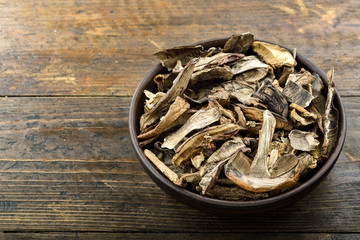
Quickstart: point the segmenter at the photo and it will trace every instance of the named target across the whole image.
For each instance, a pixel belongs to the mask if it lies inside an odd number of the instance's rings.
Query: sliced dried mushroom
[[[197,46],[181,46],[167,49],[158,51],[153,54],[158,58],[162,65],[168,69],[170,71],[174,68],[179,60],[181,61],[182,65],[186,65],[194,58],[200,57],[204,54],[204,50],[203,46],[199,45]]]
[[[318,117],[317,115],[308,111],[304,108],[296,104],[293,103],[289,105],[291,106],[289,107],[293,109],[291,112],[289,116],[293,123],[299,123],[300,126],[306,126],[311,124],[317,121]]]
[[[164,148],[173,149],[186,135],[194,130],[199,129],[206,127],[220,119],[221,115],[218,108],[214,107],[213,108],[203,109],[198,111],[189,118],[180,129],[165,138],[163,145],[162,143],[162,148]]]
[[[219,66],[222,66],[226,64],[229,64],[243,58],[244,56],[243,54],[233,53],[227,53],[221,52],[214,55],[200,58],[198,62],[195,66],[194,72],[200,71],[207,68],[211,68]]]
[[[190,104],[180,97],[177,97],[174,102],[174,103],[170,105],[168,112],[166,114],[160,121],[156,126],[156,127],[146,132],[139,135],[138,136],[139,139],[144,139],[153,137],[160,134],[168,127],[179,117],[190,108]]]
[[[203,175],[199,184],[200,189],[202,194],[206,194],[207,191],[215,185],[216,181],[220,174],[224,166],[228,161],[230,159],[226,159],[219,162],[213,164],[211,165],[215,165],[207,169],[208,171]]]
[[[283,174],[274,177],[270,175],[269,170],[274,168],[274,166],[269,166],[267,159],[270,152],[270,147],[275,128],[276,120],[269,110],[264,110],[264,120],[259,139],[258,151],[250,166],[247,158],[243,156],[241,157],[235,158],[227,163],[224,168],[225,173],[227,177],[243,189],[253,192],[267,192],[288,187],[296,183],[299,176],[296,170],[296,165],[289,170],[277,169],[277,172],[282,172]],[[279,158],[276,162],[279,168],[288,165],[277,162],[281,159]]]
[[[296,62],[292,54],[287,50],[278,46],[278,45],[268,43],[259,41],[253,41],[252,46],[253,51],[257,53],[266,63],[270,65],[274,68],[279,68],[283,66],[293,67],[296,66]]]
[[[209,96],[209,107],[213,107],[218,108],[220,113],[224,116],[228,118],[234,123],[236,122],[235,115],[232,111],[223,107],[216,101],[215,97]]]
[[[290,142],[292,147],[297,150],[306,151],[312,151],[321,143],[317,140],[318,136],[317,134],[313,132],[309,132],[298,130],[292,130],[289,135]]]
[[[236,104],[236,106],[239,106],[244,114],[247,120],[254,120],[263,122],[263,116],[264,110],[262,110],[258,108],[253,107],[249,107],[241,104]],[[290,121],[289,121],[285,118],[277,114],[273,113],[273,115],[276,119],[276,128],[281,129],[290,130],[292,129],[292,125]]]
[[[328,83],[328,90],[325,109],[324,124],[324,141],[322,145],[321,151],[323,156],[325,157],[329,157],[332,151],[335,146],[337,141],[338,129],[338,121],[339,115],[338,110],[334,107],[333,102],[336,91],[335,86],[333,80],[334,73],[334,69],[333,69],[329,71],[328,71],[327,75]]]
[[[313,97],[310,92],[306,90],[296,83],[290,80],[287,81],[282,93],[289,101],[298,105],[299,105],[304,108],[308,107],[313,99]]]
[[[269,162],[269,164],[268,171],[271,178],[275,178],[287,173],[296,167],[299,161],[299,160],[295,155],[291,154],[285,154],[281,156],[276,158],[275,159],[273,162]]]
[[[196,173],[189,173],[183,174],[180,178],[180,182],[184,185],[189,183],[197,185],[197,183],[198,185],[201,179],[199,172],[194,172]]]
[[[298,156],[299,160],[299,168],[300,176],[304,176],[312,169],[316,168],[317,164],[317,160],[310,155],[309,153],[303,152]]]
[[[154,81],[157,85],[158,91],[161,92],[168,91],[166,90],[170,89],[173,83],[173,82],[177,76],[179,72],[170,72],[172,73],[160,74],[159,74],[154,77]]]
[[[316,79],[316,77],[310,73],[310,72],[303,69],[301,69],[300,73],[293,81],[299,85],[302,86],[307,86],[308,84],[312,84]]]
[[[260,99],[268,108],[270,110],[286,118],[288,114],[288,108],[289,106],[287,101],[280,91],[272,85],[270,81],[266,80],[264,80],[261,86],[258,90],[254,92],[253,96],[254,96]]]
[[[231,35],[225,44],[223,51],[224,52],[241,53],[245,53],[250,47],[253,41],[254,37],[254,36],[252,33],[248,32],[247,33],[239,34],[235,34]]]
[[[165,112],[176,98],[177,97],[183,94],[187,86],[192,75],[196,60],[193,60],[182,70],[174,81],[173,85],[170,89],[157,103],[151,110],[143,114],[140,119],[140,130],[143,131],[149,126],[154,123],[160,119],[162,113]]]
[[[321,93],[324,88],[324,85],[318,74],[313,75],[315,76],[315,81],[311,84],[312,92],[313,97],[316,98],[322,95],[321,94]]]
[[[256,68],[258,69],[253,69],[242,73],[236,76],[235,81],[240,82],[244,82],[255,86],[256,83],[259,82],[267,76],[269,72],[269,69],[265,68]]]
[[[253,56],[247,56],[238,61],[234,64],[232,65],[231,70],[232,68],[232,73],[235,75],[241,74],[251,70],[260,69],[265,69],[267,73],[270,68],[270,66],[269,65],[262,62],[255,56],[251,55]]]
[[[289,77],[294,71],[294,67],[283,66],[283,68],[281,74],[278,79],[279,85],[284,86]]]
[[[241,126],[244,127],[246,127],[246,119],[244,115],[244,114],[239,106],[234,106],[234,111],[236,112],[237,116],[237,121],[236,123]]]
[[[151,110],[156,104],[156,103],[166,94],[162,92],[158,92],[155,94],[147,90],[144,90],[144,92],[145,96],[149,99],[145,100],[144,111],[145,112],[147,112]]]
[[[178,148],[172,160],[175,165],[179,165],[183,162],[189,159],[193,156],[200,152],[202,149],[207,148],[209,144],[216,141],[225,140],[231,137],[236,134],[240,130],[240,126],[233,124],[229,124],[225,125],[217,125],[203,130],[195,134],[189,138],[182,144]]]
[[[253,88],[249,87],[249,86],[244,84],[240,82],[234,81],[229,81],[227,82],[221,84],[221,85],[225,91],[227,91],[230,97],[233,98],[237,99],[240,102],[246,105],[250,105],[252,102],[253,101],[258,101],[258,99],[253,97],[252,96],[252,95],[254,92]]]
[[[205,155],[201,152],[199,154],[192,157],[191,160],[193,166],[197,169],[199,169],[202,163],[205,159]]]
[[[232,72],[230,67],[228,66],[221,67],[219,66],[220,67],[206,68],[200,71],[193,73],[192,77],[191,77],[189,85],[191,86],[198,82],[203,81],[208,81],[220,79],[226,81],[226,80],[230,80],[233,76]]]
[[[222,159],[226,159],[233,155],[234,154],[239,151],[246,152],[250,151],[250,150],[243,142],[240,137],[233,137],[233,139],[231,139],[222,144],[220,148],[213,153],[206,161],[206,163],[210,163],[217,162],[221,161]]]
[[[235,53],[227,54],[219,53],[219,54],[216,55],[221,56],[223,57],[219,57],[213,60],[208,62],[204,67],[204,69],[217,67],[218,66],[222,66],[226,64],[230,64],[237,61],[241,59],[246,56],[243,54]],[[195,70],[198,70],[198,68],[195,68]]]
[[[160,160],[158,159],[154,153],[147,149],[145,149],[144,152],[145,155],[167,178],[175,184],[178,185],[182,185],[182,184],[179,178],[176,173],[175,173],[169,168]]]

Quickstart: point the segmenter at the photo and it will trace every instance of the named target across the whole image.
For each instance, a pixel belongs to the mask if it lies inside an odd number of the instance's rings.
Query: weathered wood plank
[[[193,43],[202,40],[228,36],[235,32],[253,31],[258,38],[274,41],[297,49],[325,70],[335,67],[336,71],[335,82],[342,95],[359,95],[360,86],[357,79],[360,74],[360,65],[359,58],[360,20],[358,12],[360,2],[356,0],[341,2],[332,0],[312,1],[299,0],[294,2],[281,0],[265,1],[208,1],[202,0],[189,2],[181,0],[161,1],[79,1],[69,0],[50,3],[46,0],[34,1],[2,1],[0,8],[0,23],[1,27],[0,44],[0,96],[39,95],[102,95],[131,96],[139,82],[157,61],[150,55],[159,47],[163,48]]]
[[[314,192],[297,203],[281,210],[259,216],[239,216],[239,219],[227,219],[206,215],[181,204],[169,197],[157,187],[143,171],[137,160],[128,136],[127,119],[130,98],[3,98],[0,102],[0,176],[0,231],[75,231],[148,232],[195,233],[270,232],[289,232],[306,234],[306,232],[331,233],[345,232],[358,234],[360,217],[359,207],[360,191],[360,170],[358,150],[359,136],[358,132],[360,111],[358,110],[359,98],[344,98],[348,116],[349,131],[343,152],[333,170],[323,183]]]
[[[311,233],[275,233],[244,233],[236,232],[227,234],[225,233],[201,233],[201,235],[197,233],[140,233],[136,232],[126,233],[100,233],[88,232],[90,233],[78,232],[71,233],[63,232],[46,232],[42,233],[3,233],[0,237],[4,236],[4,239],[11,240],[25,239],[32,240],[51,239],[55,240],[68,239],[75,239],[79,240],[86,239],[101,240],[105,239],[109,240],[114,239],[147,239],[151,240],[166,239],[208,239],[254,239],[265,240],[269,239],[278,240],[286,240],[290,239],[297,240],[321,240],[325,239],[338,240],[352,240],[360,238],[360,234],[343,234]]]

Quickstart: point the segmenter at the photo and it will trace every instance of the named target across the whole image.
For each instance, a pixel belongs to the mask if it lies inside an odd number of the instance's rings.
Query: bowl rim
[[[234,200],[223,200],[207,197],[180,187],[175,185],[162,174],[147,158],[144,154],[143,149],[139,147],[136,132],[136,111],[135,106],[137,105],[141,95],[146,88],[151,82],[150,76],[164,68],[159,62],[149,71],[139,84],[132,98],[129,113],[129,130],[132,144],[138,156],[141,163],[150,176],[159,187],[162,188],[154,178],[154,177],[169,189],[180,194],[189,199],[200,201],[211,205],[215,205],[233,209],[239,209],[252,207],[254,208],[272,205],[276,203],[281,202],[297,195],[304,191],[310,191],[312,186],[318,184],[321,179],[327,175],[335,164],[343,147],[346,135],[346,118],[345,109],[337,89],[334,100],[339,111],[339,117],[338,136],[337,143],[332,153],[322,166],[312,176],[299,186],[278,195],[263,199],[246,201]],[[298,52],[297,51],[296,56],[297,62],[300,62],[308,68],[319,75],[327,88],[328,84],[326,74],[321,69],[305,56]],[[228,38],[228,37],[224,38],[216,38],[198,42],[194,44],[190,44],[187,46],[204,45],[223,45]],[[258,39],[253,40],[274,44],[293,52],[293,49],[287,47],[270,41]]]

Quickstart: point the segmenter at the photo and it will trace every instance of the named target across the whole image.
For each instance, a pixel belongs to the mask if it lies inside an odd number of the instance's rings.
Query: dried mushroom
[[[270,65],[274,68],[279,68],[283,66],[293,67],[297,64],[293,56],[290,52],[285,49],[273,44],[267,43],[265,42],[255,41],[252,43],[252,47],[253,51],[257,53],[266,63]]]
[[[170,71],[176,66],[178,61],[180,61],[182,65],[185,65],[194,58],[195,58],[199,57],[203,55],[203,46],[199,45],[197,46],[182,46],[164,50],[161,50],[153,54],[160,60],[160,61],[164,67],[165,67]]]
[[[155,55],[168,71],[157,75],[153,79],[159,91],[155,93],[145,90],[144,112],[140,120],[139,146],[144,147],[144,153],[155,166],[172,182],[177,185],[206,196],[219,199],[244,201],[269,198],[300,185],[303,178],[309,174],[311,169],[316,169],[329,156],[335,147],[338,131],[338,110],[334,107],[335,89],[333,81],[334,70],[328,72],[328,89],[324,88],[323,80],[317,75],[296,65],[296,49],[293,54],[278,45],[254,40],[253,33],[244,33],[231,35],[223,48],[215,48],[205,49],[202,45],[177,47],[159,51]]]
[[[338,129],[338,116],[339,114],[337,109],[333,106],[333,102],[336,91],[333,80],[334,72],[334,68],[327,73],[328,83],[328,90],[325,108],[324,121],[324,141],[322,145],[321,151],[323,156],[328,158],[332,150],[335,146],[337,141]]]
[[[164,148],[173,149],[186,135],[194,130],[199,129],[201,129],[219,120],[221,116],[221,115],[218,108],[214,107],[213,108],[205,109],[200,110],[193,114],[184,124],[181,128],[164,139],[164,143],[162,144],[162,148]]]

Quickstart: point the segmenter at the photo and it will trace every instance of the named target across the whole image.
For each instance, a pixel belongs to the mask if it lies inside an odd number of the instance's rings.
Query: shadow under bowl
[[[334,100],[334,105],[339,111],[339,129],[337,143],[330,157],[322,163],[321,167],[317,171],[307,178],[305,182],[293,189],[276,196],[260,200],[242,201],[233,201],[213,199],[190,191],[175,185],[164,176],[147,158],[144,154],[143,149],[139,147],[139,143],[137,136],[139,133],[139,121],[143,111],[145,97],[143,93],[145,89],[156,92],[156,86],[153,79],[157,74],[165,73],[166,69],[159,63],[148,73],[140,83],[133,96],[130,108],[129,117],[129,128],[132,144],[139,158],[141,164],[146,172],[159,187],[168,194],[179,201],[191,207],[208,213],[225,216],[243,215],[249,213],[259,213],[273,210],[284,207],[297,201],[306,195],[316,187],[328,174],[336,163],[342,149],[345,140],[346,130],[346,123],[345,110],[342,101],[337,91]],[[306,57],[298,52],[296,58],[297,64],[297,68],[304,68],[312,73],[316,73],[321,77],[327,89],[328,83],[326,79],[326,74],[316,65]],[[200,42],[193,45],[202,45],[206,49],[212,47],[223,47],[228,38],[221,38]],[[287,47],[278,45],[292,52],[294,51]],[[277,44],[272,42],[262,40],[257,40],[274,44]]]

